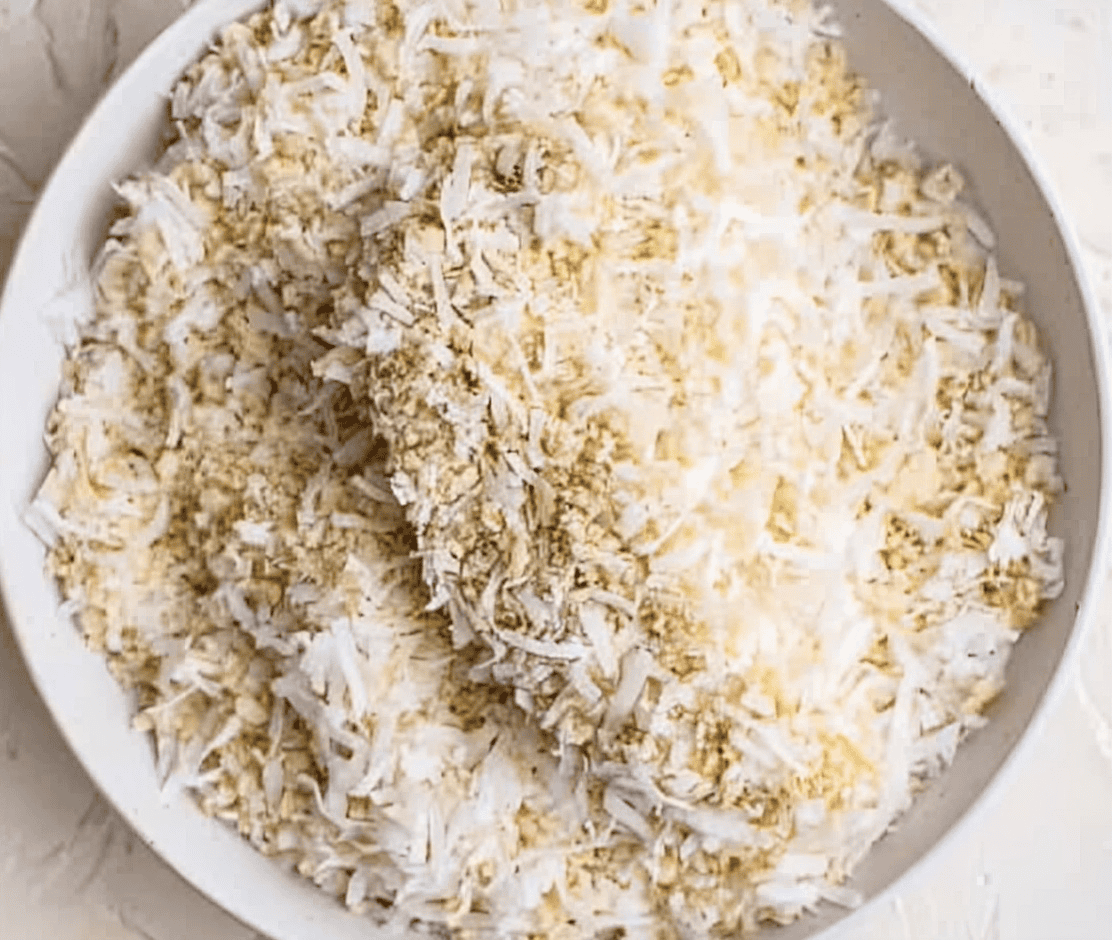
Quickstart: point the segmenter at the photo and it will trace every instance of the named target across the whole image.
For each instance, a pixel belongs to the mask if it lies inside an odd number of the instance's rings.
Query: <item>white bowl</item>
[[[347,913],[338,903],[261,856],[231,830],[202,816],[186,796],[160,803],[149,740],[130,729],[127,702],[99,656],[86,650],[74,625],[58,614],[59,594],[43,571],[44,551],[20,517],[47,468],[42,429],[57,392],[63,351],[51,327],[57,314],[93,303],[86,271],[106,231],[114,199],[110,185],[152,159],[165,123],[167,95],[179,73],[206,48],[218,27],[261,6],[260,0],[203,0],[150,45],[95,109],[54,173],[26,229],[0,305],[0,578],[8,613],[33,678],[63,734],[95,782],[144,840],[199,889],[238,918],[278,940],[354,940],[375,935],[369,924]],[[855,67],[883,92],[887,114],[928,153],[944,154],[968,172],[979,204],[998,234],[1001,270],[1026,282],[1028,303],[1057,367],[1052,424],[1061,442],[1061,467],[1069,488],[1053,513],[1052,529],[1068,538],[1065,593],[1018,645],[1008,670],[1008,686],[991,711],[991,723],[963,746],[953,767],[922,795],[896,831],[880,842],[852,880],[871,903],[952,837],[959,819],[972,824],[1019,748],[1067,682],[1084,623],[1093,616],[1095,571],[1102,571],[1108,525],[1109,392],[1094,304],[1084,285],[1074,240],[1027,147],[999,112],[986,104],[960,66],[938,50],[945,46],[892,11],[883,0],[835,0]],[[846,914],[828,907],[788,928],[761,932],[789,940],[813,936]]]

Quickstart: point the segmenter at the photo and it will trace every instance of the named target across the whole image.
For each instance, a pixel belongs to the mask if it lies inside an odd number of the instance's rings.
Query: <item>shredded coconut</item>
[[[929,167],[873,113],[873,96],[849,70],[829,16],[800,0],[427,2],[276,0],[270,10],[228,28],[170,96],[177,137],[155,168],[118,185],[127,207],[99,258],[97,313],[73,348],[48,436],[55,463],[31,511],[87,639],[137,697],[136,725],[154,734],[160,778],[372,920],[454,936],[701,936],[788,922],[822,902],[857,903],[845,880],[927,781],[942,772],[1002,686],[1008,650],[1062,586],[1062,542],[1046,533],[1049,508],[1061,486],[1047,420],[1051,374],[1016,285],[998,274],[989,226],[962,198],[963,180],[951,165]]]

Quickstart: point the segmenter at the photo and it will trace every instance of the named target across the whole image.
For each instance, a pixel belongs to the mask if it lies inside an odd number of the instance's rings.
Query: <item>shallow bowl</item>
[[[0,578],[6,609],[34,681],[67,741],[101,790],[147,843],[202,892],[241,920],[277,940],[364,940],[382,935],[309,884],[258,854],[232,830],[203,816],[186,796],[161,803],[149,740],[129,727],[129,704],[99,656],[85,649],[75,625],[58,613],[59,595],[43,569],[44,549],[20,518],[47,467],[43,426],[56,397],[64,353],[55,325],[92,306],[89,263],[102,242],[115,201],[111,184],[153,160],[166,124],[168,94],[178,75],[208,46],[219,27],[261,6],[260,0],[203,0],[155,40],[101,100],[59,164],[33,213],[10,271],[0,307]],[[1092,617],[1095,587],[1107,540],[1108,387],[1094,304],[1083,282],[1076,244],[1045,178],[1018,130],[984,97],[941,38],[893,11],[884,0],[835,0],[853,64],[883,95],[885,113],[928,154],[942,154],[966,171],[976,202],[998,234],[1001,271],[1026,283],[1028,310],[1040,328],[1057,370],[1051,424],[1061,443],[1060,466],[1069,488],[1053,512],[1052,529],[1067,538],[1066,590],[1018,645],[1009,666],[1007,688],[990,710],[991,722],[962,747],[953,767],[923,793],[895,830],[877,845],[851,881],[867,900],[856,914],[829,906],[791,926],[760,932],[782,940],[813,938],[844,917],[864,917],[881,896],[953,841],[959,829],[974,825],[1009,770],[1023,767],[1017,756],[1067,681],[1085,623]]]

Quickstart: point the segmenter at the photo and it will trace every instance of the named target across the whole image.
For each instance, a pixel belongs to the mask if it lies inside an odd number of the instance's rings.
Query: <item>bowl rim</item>
[[[1075,678],[1082,643],[1097,617],[1097,602],[1112,552],[1109,544],[1112,527],[1112,374],[1097,301],[1083,257],[1080,237],[1043,159],[1036,153],[1028,133],[997,92],[982,83],[927,14],[905,0],[877,0],[918,33],[953,71],[964,78],[1005,133],[1046,204],[1064,246],[1068,268],[1080,296],[1084,312],[1097,389],[1098,422],[1100,431],[1099,506],[1090,561],[1071,629],[1051,678],[1020,734],[986,784],[936,842],[887,885],[853,911],[810,936],[812,940],[834,940],[838,933],[860,924],[864,917],[920,883],[997,803],[1014,778]],[[272,0],[201,0],[162,29],[115,79],[87,115],[42,186],[33,209],[19,237],[0,296],[0,317],[9,309],[18,273],[31,262],[30,248],[44,222],[42,208],[59,178],[73,172],[86,143],[96,135],[103,116],[138,74],[169,53],[181,32],[199,31],[202,23],[210,24],[210,34],[267,6]],[[194,889],[250,930],[262,930],[253,912],[245,909],[217,876],[203,864],[188,864],[156,843],[142,814],[119,799],[75,740],[67,722],[57,711],[48,684],[36,666],[23,617],[16,617],[8,599],[10,578],[6,552],[0,551],[0,601],[30,678],[55,727],[100,794],[145,844]]]

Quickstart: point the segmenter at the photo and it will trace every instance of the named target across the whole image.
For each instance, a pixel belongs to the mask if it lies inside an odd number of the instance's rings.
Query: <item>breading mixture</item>
[[[170,106],[177,136],[157,167],[118,186],[127,206],[99,260],[96,316],[80,326],[48,437],[55,462],[30,515],[51,545],[50,563],[88,639],[137,697],[137,725],[154,733],[161,778],[374,920],[459,936],[708,936],[795,918],[824,899],[854,904],[844,879],[953,753],[1001,687],[1009,648],[1062,586],[1062,542],[1046,535],[1047,508],[1061,485],[1047,425],[1051,369],[1021,308],[1022,287],[997,273],[991,230],[965,202],[955,169],[928,165],[873,117],[873,97],[848,68],[831,19],[804,0],[440,0],[275,0],[272,8],[230,28],[176,86]]]

